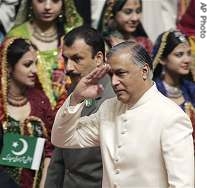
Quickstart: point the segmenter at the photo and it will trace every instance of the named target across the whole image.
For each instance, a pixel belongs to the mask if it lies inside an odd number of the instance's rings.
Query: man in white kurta
[[[150,78],[151,60],[144,48],[133,42],[124,42],[114,47],[109,53],[107,57],[108,65],[97,68],[91,73],[80,81],[71,96],[69,96],[63,105],[59,110],[56,116],[52,131],[52,143],[59,147],[67,148],[101,146],[103,165],[103,188],[121,187],[122,188],[194,188],[194,158],[191,122],[182,109],[173,102],[162,95],[157,89],[155,85]],[[98,80],[108,72],[112,80],[112,85],[117,97],[105,101],[100,108],[97,113],[81,118],[80,114],[84,104],[82,101],[86,98],[96,98],[104,89],[98,84]]]

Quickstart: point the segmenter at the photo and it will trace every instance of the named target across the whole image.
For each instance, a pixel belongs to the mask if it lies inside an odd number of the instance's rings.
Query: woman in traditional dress
[[[151,53],[152,47],[152,43],[149,39],[144,29],[140,19],[142,11],[142,1],[140,0],[108,0],[105,5],[101,18],[101,20],[99,26],[99,30],[102,32],[109,47],[111,47],[123,41],[128,40],[132,40],[137,42],[146,48],[146,50],[150,53]]]
[[[41,186],[44,183],[46,172],[52,152],[52,146],[50,142],[50,132],[54,117],[49,101],[42,90],[40,90],[34,87],[37,70],[36,66],[37,60],[37,55],[36,51],[31,43],[25,39],[12,37],[13,38],[8,38],[2,43],[0,51],[0,75],[1,79],[0,88],[0,123],[3,127],[4,136],[9,133],[15,133],[22,136],[35,137],[41,137],[46,139],[44,150],[43,150],[41,166],[37,171],[25,168],[4,166],[0,168],[4,168],[21,188],[26,188],[39,187],[42,178]]]
[[[175,30],[169,30],[159,35],[155,43],[152,55],[153,57],[153,63],[154,73],[153,77],[159,91],[179,105],[189,116],[191,119],[194,128],[195,91],[195,86],[192,75],[191,70],[192,59],[191,48],[189,42],[185,36],[179,31]]]
[[[55,107],[58,98],[65,88],[65,79],[63,67],[63,63],[62,58],[59,58],[61,43],[61,38],[65,33],[73,28],[78,26],[82,24],[82,20],[76,10],[73,0],[22,0],[16,20],[16,25],[8,34],[8,36],[19,36],[30,40],[38,49],[38,57],[37,72],[39,84],[49,99],[52,107]]]

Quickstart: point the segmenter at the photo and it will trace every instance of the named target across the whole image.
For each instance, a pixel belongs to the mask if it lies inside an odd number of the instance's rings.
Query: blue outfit
[[[192,82],[188,80],[184,80],[184,78],[181,82],[181,89],[183,96],[185,100],[185,102],[179,106],[184,110],[184,103],[189,102],[193,105],[194,108],[195,106],[195,84]],[[167,96],[165,87],[163,83],[162,79],[158,78],[155,81],[158,89],[163,95]]]

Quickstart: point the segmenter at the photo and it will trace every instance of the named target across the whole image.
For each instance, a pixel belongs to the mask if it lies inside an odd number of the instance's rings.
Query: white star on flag
[[[12,146],[16,148],[18,145],[18,143],[17,142],[13,142]]]

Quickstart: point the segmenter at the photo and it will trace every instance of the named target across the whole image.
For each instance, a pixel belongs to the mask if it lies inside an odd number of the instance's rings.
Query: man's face
[[[76,39],[72,45],[70,46],[69,47],[64,45],[63,50],[63,55],[65,63],[65,67],[67,75],[69,75],[72,81],[73,82],[77,82],[84,76],[85,76],[93,70],[97,65],[96,57],[97,56],[93,57],[91,47],[85,43],[84,39]]]
[[[128,49],[124,49],[111,56],[108,60],[109,65],[110,63],[111,69],[110,74],[112,81],[112,85],[115,92],[117,96],[118,100],[130,106],[134,105],[138,100],[142,91],[145,87],[143,79],[143,73],[144,75],[143,69],[136,65],[136,64],[132,63],[131,55],[129,54]]]

